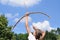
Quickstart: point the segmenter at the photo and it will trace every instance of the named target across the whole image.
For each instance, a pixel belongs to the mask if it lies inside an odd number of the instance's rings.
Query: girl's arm
[[[31,33],[30,30],[28,23],[28,13],[26,13],[25,20],[26,20],[25,23],[26,29],[28,34]]]

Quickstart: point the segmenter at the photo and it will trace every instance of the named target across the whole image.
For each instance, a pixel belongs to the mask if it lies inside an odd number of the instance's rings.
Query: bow
[[[49,19],[50,17],[50,16],[42,12],[28,12],[28,15],[33,14],[42,14],[48,17]],[[13,30],[19,22],[25,17],[25,15],[21,17],[12,28]]]

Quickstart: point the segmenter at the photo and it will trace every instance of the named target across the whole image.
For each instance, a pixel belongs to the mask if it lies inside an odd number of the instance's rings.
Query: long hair
[[[36,39],[40,40],[40,38],[42,35],[42,31],[40,29],[36,29],[36,37],[35,35]]]

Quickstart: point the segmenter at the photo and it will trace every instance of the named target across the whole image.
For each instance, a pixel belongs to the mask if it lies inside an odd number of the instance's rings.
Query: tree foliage
[[[13,32],[11,32],[11,27],[8,26],[8,22],[7,18],[3,15],[1,15],[0,18],[0,40],[11,40],[13,36]]]

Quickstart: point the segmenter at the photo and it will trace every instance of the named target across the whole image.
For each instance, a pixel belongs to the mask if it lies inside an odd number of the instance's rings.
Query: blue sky
[[[50,17],[51,15],[51,19],[47,19],[49,18],[47,17],[46,16],[37,14],[38,15],[34,14],[36,15],[30,15],[31,19],[32,17],[32,22],[30,22],[30,26],[32,23],[33,22],[39,22],[40,20],[40,22],[45,20],[49,21],[50,26],[54,28],[60,27],[60,0],[43,0],[37,4],[30,7],[27,7],[28,12],[32,12],[30,11],[34,12],[32,11],[38,11],[43,12],[49,15]],[[21,17],[26,13],[26,9],[23,5],[23,7],[19,6],[15,7],[17,6],[13,6],[6,4],[1,3],[1,0],[0,1],[0,14],[5,14],[8,20],[9,24],[7,25],[13,25],[17,22],[14,20],[16,20]],[[26,31],[25,27],[25,23],[21,22],[19,22],[19,23],[15,28],[13,31],[16,33],[25,33]],[[3,1],[4,1],[5,0],[3,0]],[[8,15],[8,16],[7,17],[7,15]],[[10,15],[10,16],[9,17],[9,15]],[[35,19],[35,17],[36,17],[36,18]]]

